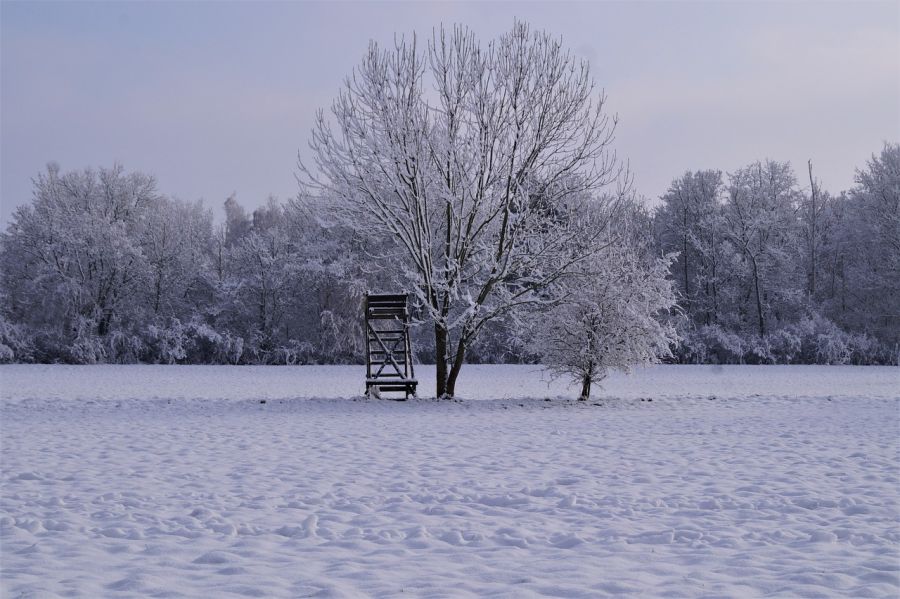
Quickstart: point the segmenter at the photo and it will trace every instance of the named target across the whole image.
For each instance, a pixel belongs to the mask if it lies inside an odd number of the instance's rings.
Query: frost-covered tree
[[[212,276],[218,301],[209,308],[207,321],[215,325],[216,329],[244,339],[242,361],[275,364],[291,364],[315,362],[348,362],[361,359],[362,334],[360,322],[361,299],[366,287],[359,282],[361,261],[349,236],[350,229],[328,228],[318,219],[307,198],[283,204],[273,197],[249,215],[233,196],[226,201],[226,215],[231,214],[231,222],[213,243]]]
[[[770,329],[773,322],[784,319],[787,311],[796,306],[799,296],[797,285],[798,224],[796,215],[800,196],[793,170],[788,163],[766,161],[752,164],[731,174],[728,189],[728,197],[723,211],[726,239],[734,250],[731,267],[735,274],[741,295],[736,309],[741,318],[763,338]]]
[[[147,264],[147,284],[143,293],[146,297],[146,303],[154,317],[178,316],[183,318],[203,308],[197,305],[198,295],[206,285],[204,279],[209,268],[212,234],[212,213],[200,202],[190,203],[159,197],[156,202],[153,210],[148,213],[140,238],[142,252]]]
[[[682,308],[690,318],[708,325],[719,321],[719,295],[723,273],[722,262],[722,199],[724,188],[721,171],[708,170],[687,173],[672,182],[667,192],[661,197],[662,203],[656,217],[660,247],[664,253],[676,253],[677,257],[672,267],[672,273],[680,295]]]
[[[279,362],[278,350],[286,344],[289,333],[284,327],[290,322],[289,314],[292,303],[297,299],[298,278],[295,273],[298,267],[297,244],[288,234],[282,206],[273,197],[250,218],[233,196],[226,199],[225,274],[220,286],[221,310],[216,322],[240,334],[246,341],[246,351],[253,361],[265,363]]]
[[[297,314],[297,321],[303,323],[302,337],[315,346],[323,361],[343,363],[359,362],[364,357],[364,332],[361,318],[363,297],[372,284],[369,253],[365,243],[353,228],[344,226],[324,217],[327,209],[320,204],[321,198],[302,196],[290,202],[287,208],[291,236],[298,241],[299,273],[304,303],[301,313]]]
[[[226,200],[224,204],[225,218],[225,224],[223,234],[224,243],[226,247],[230,247],[236,244],[248,234],[252,228],[253,222],[236,198],[236,194],[232,194]]]
[[[3,278],[7,299],[7,313],[16,321],[29,323],[33,328],[45,330],[67,360],[92,362],[104,359],[111,342],[109,336],[126,316],[135,299],[143,290],[148,277],[147,263],[140,242],[141,232],[159,199],[153,178],[141,173],[127,173],[119,166],[109,169],[62,173],[56,165],[52,165],[34,180],[34,198],[32,203],[18,208],[3,238]]]
[[[875,335],[892,344],[900,344],[900,144],[886,144],[879,155],[873,155],[865,169],[857,170],[856,185],[849,193],[847,207],[851,212],[847,221],[853,235],[850,244],[853,251],[849,285],[852,309],[857,313],[855,328]]]
[[[395,252],[382,257],[397,283],[409,287],[434,331],[437,396],[452,396],[468,347],[488,323],[498,320],[520,305],[539,301],[540,293],[585,257],[571,253],[572,239],[583,233],[577,224],[578,206],[620,175],[620,167],[610,149],[615,122],[604,113],[605,98],[597,92],[586,62],[576,60],[557,39],[517,21],[510,32],[486,44],[479,43],[471,31],[463,27],[437,30],[423,49],[416,38],[398,38],[393,48],[383,48],[374,43],[331,106],[331,119],[321,110],[310,142],[314,163],[300,166],[302,182],[315,193],[331,200],[333,208],[363,237],[388,237]]]
[[[807,284],[806,291],[811,301],[816,301],[820,296],[820,281],[822,277],[823,263],[823,251],[831,232],[833,221],[830,217],[833,200],[828,192],[821,189],[819,182],[814,177],[811,159],[808,163],[808,170],[810,185],[809,194],[802,197],[799,211],[800,225],[800,235],[802,247],[802,256],[801,261],[805,267]]]
[[[689,361],[858,363],[895,362],[900,329],[897,309],[898,251],[897,196],[898,146],[889,144],[857,174],[857,186],[834,197],[820,186],[809,163],[809,189],[800,190],[789,164],[770,161],[752,164],[730,175],[724,202],[692,210],[684,192],[693,176],[676,180],[654,216],[657,245],[663,252],[680,252],[670,272],[679,286],[680,300],[686,319],[676,358]],[[715,292],[708,296],[701,282]]]
[[[161,330],[200,318],[217,299],[206,286],[212,230],[212,214],[200,204],[168,199],[157,192],[153,178],[140,172],[126,173],[122,167],[63,173],[53,164],[34,179],[34,202],[18,209],[2,238],[3,290],[3,315],[28,333],[30,350],[26,353],[36,360],[76,362],[158,360],[151,343]]]
[[[563,301],[541,316],[537,324],[536,343],[541,362],[555,374],[568,376],[581,385],[580,400],[589,399],[592,384],[603,380],[611,370],[629,371],[634,366],[652,363],[670,354],[670,348],[677,338],[669,313],[675,305],[676,299],[673,283],[667,276],[675,254],[654,258],[641,248],[648,238],[624,236],[617,239],[579,265],[579,272],[566,280],[567,295]]]

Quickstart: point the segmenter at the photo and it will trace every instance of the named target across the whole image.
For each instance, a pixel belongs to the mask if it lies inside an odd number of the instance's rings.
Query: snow
[[[157,399],[255,399],[346,398],[361,395],[364,390],[365,370],[363,366],[182,366],[128,365],[122,366],[0,365],[0,397],[5,401],[28,399],[118,400],[128,398]],[[787,396],[896,398],[900,393],[900,368],[878,366],[726,366],[658,366],[636,369],[633,374],[614,373],[594,388],[596,396],[618,398],[709,396],[728,398],[769,395]],[[555,380],[539,366],[519,365],[465,365],[457,386],[459,396],[468,399],[494,399],[576,397],[581,388],[564,378]],[[421,396],[434,395],[434,366],[420,365],[415,367]]]
[[[466,366],[460,382],[461,394],[480,401],[373,401],[357,398],[363,379],[360,367],[123,367],[0,366],[0,596],[333,597],[384,596],[613,596],[659,597],[750,596],[896,597],[900,591],[900,372],[894,367],[660,367],[609,380],[595,402],[577,403],[561,381],[548,386],[534,366]]]

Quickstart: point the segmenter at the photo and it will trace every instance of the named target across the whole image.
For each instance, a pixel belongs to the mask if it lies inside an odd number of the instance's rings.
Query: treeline
[[[367,289],[387,290],[383,257],[389,252],[355,229],[329,224],[327,201],[307,198],[281,202],[271,198],[265,206],[248,214],[233,196],[224,202],[224,223],[217,225],[212,211],[201,202],[183,202],[160,194],[152,177],[115,168],[64,173],[52,165],[34,180],[34,201],[18,208],[0,240],[0,361],[88,363],[110,362],[266,364],[349,363],[362,360],[361,299]],[[629,219],[644,225],[647,245],[656,255],[678,253],[669,270],[680,295],[680,310],[672,317],[681,337],[672,358],[680,362],[753,363],[898,363],[900,350],[900,145],[888,145],[857,173],[855,188],[835,196],[821,189],[809,170],[809,186],[800,184],[790,164],[767,161],[724,175],[717,170],[688,173],[673,182],[655,213]],[[467,357],[474,362],[535,360],[520,334],[498,322],[487,328]],[[417,332],[419,360],[432,361],[433,342],[425,330]]]
[[[790,164],[768,161],[755,163],[724,176],[718,170],[688,172],[672,183],[654,217],[654,236],[661,251],[679,253],[670,273],[677,286],[684,318],[679,327],[681,341],[674,353],[677,361],[696,363],[758,363],[897,364],[900,359],[900,194],[900,145],[892,144],[870,160],[865,168],[857,171],[855,188],[835,196],[821,189],[814,176],[812,164],[808,164],[808,186],[801,187]]]
[[[2,238],[2,318],[0,322],[0,357],[5,361],[88,363],[107,362],[284,364],[358,361],[361,333],[357,304],[365,289],[354,276],[353,241],[319,227],[307,207],[294,202],[283,205],[274,200],[248,215],[232,196],[224,203],[225,223],[216,227],[212,211],[199,202],[173,200],[158,193],[153,179],[141,173],[125,173],[121,167],[65,173],[53,165],[35,179],[33,203],[19,208]]]

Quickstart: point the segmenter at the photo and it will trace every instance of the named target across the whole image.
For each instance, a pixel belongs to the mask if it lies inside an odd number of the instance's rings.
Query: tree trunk
[[[582,381],[582,389],[579,398],[580,401],[585,401],[589,399],[591,388],[592,379],[590,375],[584,375]]]
[[[689,274],[688,257],[687,234],[685,233],[683,237],[683,275],[684,279],[685,301],[688,314],[691,315],[691,295],[689,287]],[[686,226],[686,216],[685,218],[685,228]]]
[[[754,258],[752,262],[754,278],[755,299],[758,317],[758,325],[760,337],[765,336],[765,323],[761,298],[760,289],[759,276],[757,264]]]
[[[435,353],[436,375],[436,397],[441,398],[447,396],[447,384],[448,380],[447,363],[447,350],[448,330],[436,322],[434,327],[435,337]]]
[[[158,315],[161,301],[161,284],[162,274],[157,273],[155,284],[154,301],[154,313]]]
[[[98,323],[97,327],[97,331],[99,336],[104,337],[108,334],[110,326],[111,317],[111,313],[104,311]]]
[[[717,275],[715,266],[714,264],[712,271],[713,281],[712,286],[713,308],[713,324],[718,324],[718,304],[716,278]]]
[[[465,358],[466,344],[463,338],[461,338],[458,344],[457,349],[447,381],[446,392],[446,398],[452,398],[455,394],[455,385]]]
[[[810,267],[809,276],[809,295],[812,299],[816,293],[816,272],[817,268],[816,261],[816,240],[818,232],[817,229],[817,188],[813,177],[811,160],[808,160],[809,177],[811,188],[811,204],[809,234]]]

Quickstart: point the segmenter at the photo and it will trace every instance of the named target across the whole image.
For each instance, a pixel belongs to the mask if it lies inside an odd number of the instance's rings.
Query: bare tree
[[[795,281],[795,265],[797,225],[796,215],[799,193],[790,164],[768,161],[753,164],[730,175],[729,196],[724,211],[727,238],[740,256],[740,262],[735,270],[744,282],[746,303],[752,304],[759,336],[764,338],[769,328],[768,321],[772,315],[778,316],[778,308],[796,301],[795,286],[790,282]]]
[[[141,250],[147,266],[146,302],[155,317],[173,314],[183,316],[190,308],[185,301],[194,286],[202,280],[204,271],[208,266],[207,261],[208,243],[212,236],[212,214],[201,202],[189,203],[161,196],[146,216],[140,238]]]
[[[580,263],[578,271],[565,283],[566,295],[564,300],[547,311],[535,325],[536,347],[542,363],[555,375],[565,375],[581,385],[579,400],[589,400],[592,384],[603,380],[611,370],[629,371],[633,366],[658,362],[660,358],[671,356],[671,347],[678,339],[670,314],[676,306],[675,282],[667,277],[676,254],[671,253],[661,257],[653,256],[646,246],[651,238],[640,230],[641,214],[636,208],[621,223],[624,235],[618,236],[601,251]]]
[[[719,269],[721,238],[720,227],[723,187],[721,171],[706,170],[686,173],[678,179],[673,180],[667,192],[660,198],[662,203],[657,213],[661,249],[666,252],[677,252],[678,256],[673,266],[672,274],[676,279],[684,310],[694,319],[709,324],[718,321],[718,301]]]
[[[900,354],[900,276],[900,143],[886,143],[880,153],[871,157],[864,169],[858,169],[855,177],[857,185],[850,191],[849,198],[856,213],[851,222],[856,238],[853,249],[856,254],[852,287],[854,310],[860,313],[862,327],[894,345],[894,356]]]
[[[832,224],[828,217],[832,200],[829,194],[821,190],[819,183],[813,176],[812,160],[808,160],[808,172],[810,184],[810,193],[808,197],[804,195],[801,201],[800,219],[801,223],[801,240],[804,247],[804,257],[807,273],[807,294],[812,302],[817,298],[819,284],[820,258]]]
[[[578,221],[578,205],[622,176],[622,168],[610,148],[616,121],[604,113],[605,97],[597,92],[586,63],[573,58],[556,39],[516,21],[511,31],[483,47],[466,27],[435,31],[424,52],[415,39],[398,38],[391,49],[373,44],[332,105],[330,121],[321,110],[310,142],[315,169],[301,162],[299,180],[313,192],[333,199],[333,208],[365,236],[389,235],[398,251],[398,278],[411,286],[434,331],[438,397],[452,396],[467,349],[485,324],[524,304],[540,301],[539,292],[566,273],[584,256],[572,251],[572,238],[583,234]]]

